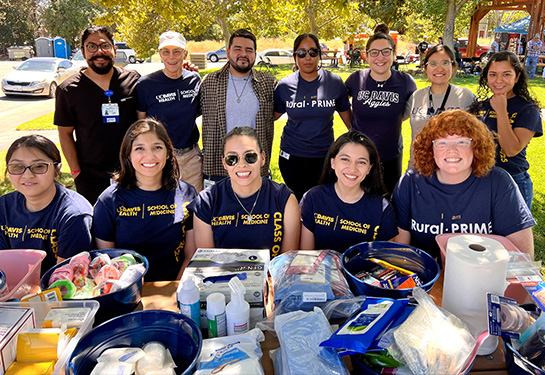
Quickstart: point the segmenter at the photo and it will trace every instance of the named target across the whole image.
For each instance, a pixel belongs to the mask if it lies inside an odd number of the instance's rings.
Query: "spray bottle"
[[[186,279],[183,285],[179,295],[180,301],[180,313],[192,319],[197,325],[200,330],[201,326],[200,305],[200,295],[199,290],[195,284],[194,280],[194,276],[190,276],[190,277]]]
[[[249,330],[249,324],[250,308],[248,303],[244,299],[244,295],[246,290],[239,278],[233,277],[229,282],[229,286],[231,290],[231,301],[226,305],[227,325],[227,332],[228,336],[245,333]]]

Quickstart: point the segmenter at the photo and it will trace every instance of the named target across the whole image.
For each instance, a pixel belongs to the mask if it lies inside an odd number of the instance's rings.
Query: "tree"
[[[6,48],[12,45],[33,45],[35,33],[38,28],[37,15],[37,3],[33,0],[2,0],[0,3],[0,46],[5,54]]]

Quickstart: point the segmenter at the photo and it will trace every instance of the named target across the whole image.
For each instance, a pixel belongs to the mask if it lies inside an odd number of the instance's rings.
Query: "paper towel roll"
[[[486,294],[490,292],[502,296],[507,286],[506,279],[506,273],[509,256],[508,252],[499,241],[476,235],[460,235],[449,238],[446,247],[446,256],[442,307],[454,314],[466,323],[475,337],[488,328],[487,299]],[[491,336],[482,343],[477,353],[479,355],[486,355],[494,352],[498,344],[498,337]]]

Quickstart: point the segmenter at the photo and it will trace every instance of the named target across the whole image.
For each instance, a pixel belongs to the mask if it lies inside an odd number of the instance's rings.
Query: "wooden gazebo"
[[[527,12],[531,15],[528,31],[529,38],[536,33],[543,34],[545,21],[545,0],[489,0],[481,3],[477,8],[471,19],[468,41],[467,57],[471,57],[475,56],[476,46],[478,34],[479,22],[490,10],[518,10]]]

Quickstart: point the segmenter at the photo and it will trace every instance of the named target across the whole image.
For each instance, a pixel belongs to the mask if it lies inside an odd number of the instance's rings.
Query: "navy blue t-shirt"
[[[539,109],[535,104],[527,102],[517,96],[507,99],[507,110],[511,125],[513,129],[519,127],[528,129],[535,132],[534,137],[539,137],[543,134],[541,118]],[[500,167],[506,170],[509,174],[514,175],[527,171],[529,168],[529,164],[526,158],[526,147],[518,154],[512,157],[508,157],[499,145],[496,139],[497,146],[496,159],[496,166]],[[484,107],[479,113],[479,117],[488,127],[492,131],[497,132],[497,115],[490,105],[489,99],[484,102]]]
[[[115,242],[117,248],[134,250],[147,258],[149,262],[149,269],[145,277],[147,281],[168,280],[175,280],[184,260],[185,232],[192,229],[192,218],[187,209],[189,202],[193,200],[196,195],[195,188],[181,180],[175,190],[160,189],[155,191],[145,191],[137,188],[129,190],[115,185],[110,186],[102,193],[94,207],[94,222],[93,227],[95,237],[105,241]]]
[[[282,134],[280,147],[284,151],[299,157],[317,158],[326,156],[329,149],[334,139],[333,124],[333,116],[335,111],[340,112],[348,111],[350,107],[346,87],[340,77],[324,69],[319,69],[319,76],[313,81],[309,82],[300,77],[299,72],[295,72],[279,81],[274,93],[274,109],[278,114],[287,112],[288,120]]]
[[[512,178],[503,170],[499,168],[493,168],[489,175],[479,178],[472,175],[461,183],[452,185],[439,183],[435,173],[429,177],[424,177],[411,168],[401,178],[394,191],[392,201],[397,214],[399,228],[410,232],[412,245],[425,251],[434,257],[439,258],[439,248],[435,240],[436,235],[446,233],[463,233],[496,234],[505,236],[536,225],[532,216]]]
[[[363,132],[373,140],[378,150],[382,161],[392,160],[402,152],[403,146],[401,127],[406,104],[410,96],[417,88],[414,80],[410,75],[391,69],[391,76],[387,81],[380,83],[374,80],[370,74],[370,69],[356,71],[350,75],[346,81],[348,92],[352,99],[353,116],[352,121],[352,129]]]
[[[312,188],[304,195],[300,203],[302,220],[303,225],[315,235],[315,249],[332,249],[342,253],[351,246],[366,241],[388,241],[398,234],[396,218],[395,213],[391,205],[384,197],[372,197],[366,194],[356,203],[345,203],[337,196],[333,183],[325,185],[320,185]]]
[[[6,194],[0,197],[0,249],[31,249],[44,250],[47,254],[42,263],[41,270],[43,274],[57,263],[57,257],[68,258],[80,252],[90,250],[92,246],[91,228],[92,224],[92,205],[81,195],[60,185],[56,184],[56,193],[51,203],[42,210],[35,212],[28,211],[25,207],[25,196],[17,191]]]
[[[147,117],[153,117],[164,124],[174,147],[178,149],[189,147],[199,141],[199,132],[195,122],[199,109],[199,101],[198,94],[201,82],[200,75],[196,72],[184,70],[182,76],[176,80],[168,77],[161,71],[157,71],[148,75],[141,77],[136,88],[138,100],[138,110],[146,113]]]
[[[247,198],[239,198],[244,207],[253,215],[250,223],[247,219],[248,215],[234,196],[230,178],[227,178],[200,192],[199,196],[189,205],[189,209],[194,212],[197,217],[205,223],[211,225],[214,237],[214,245],[218,248],[265,249],[271,250],[271,258],[277,256],[281,249],[284,231],[284,213],[286,204],[292,192],[286,185],[277,183],[267,178],[262,178],[262,187],[257,198],[258,192]],[[252,207],[257,199],[257,202],[252,212]]]

